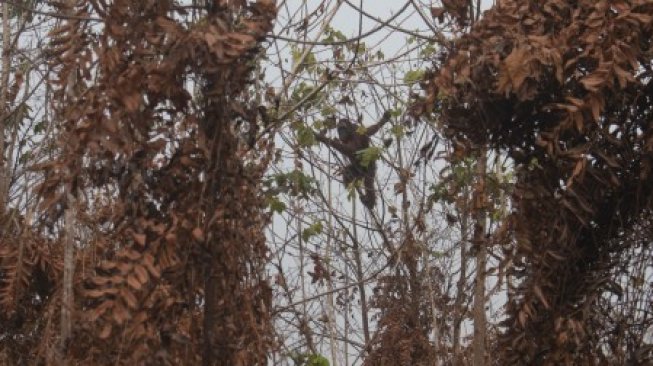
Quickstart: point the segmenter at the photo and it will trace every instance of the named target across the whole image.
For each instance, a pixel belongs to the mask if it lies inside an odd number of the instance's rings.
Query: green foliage
[[[290,98],[294,105],[300,102],[303,102],[301,108],[305,110],[310,108],[316,106],[318,101],[320,100],[323,94],[322,92],[318,92],[313,95],[315,89],[315,85],[309,84],[305,82],[300,82],[297,86],[293,91]]]
[[[400,125],[394,125],[390,130],[391,133],[398,139],[402,138],[405,134],[405,130],[404,126]]]
[[[301,125],[296,129],[297,135],[297,143],[302,147],[308,147],[316,144],[317,142],[313,130],[305,125]]]
[[[431,56],[435,54],[437,50],[436,49],[433,43],[429,43],[421,50],[420,51],[420,56],[426,58]]]
[[[26,151],[20,155],[19,158],[19,162],[22,164],[27,164],[30,159],[32,158],[32,154],[31,151]]]
[[[442,181],[435,184],[430,185],[430,191],[432,192],[429,196],[429,200],[432,202],[443,202],[449,204],[454,202],[452,195],[450,195],[447,186],[446,181]]]
[[[536,157],[531,157],[533,158],[529,161],[527,169],[530,171],[532,171],[536,169],[543,169],[538,160]]]
[[[347,191],[347,199],[350,201],[355,200],[357,193],[356,188],[357,186],[361,186],[362,181],[361,183],[360,179],[357,179],[346,187]]]
[[[263,184],[266,188],[266,205],[270,210],[270,212],[280,214],[286,211],[287,207],[285,203],[279,199],[279,194],[285,194],[293,197],[308,198],[316,188],[316,183],[314,179],[306,175],[301,170],[294,170],[287,173],[277,173],[267,179]]]
[[[278,196],[274,195],[273,196],[267,197],[266,201],[267,205],[272,213],[276,213],[280,214],[284,212],[287,208],[285,203],[279,200]]]
[[[399,107],[396,107],[390,110],[389,111],[391,115],[391,117],[398,117],[402,115],[403,111],[403,109]]]
[[[321,108],[321,110],[320,112],[322,116],[330,116],[334,115],[337,111],[337,109],[331,105],[325,103]]]
[[[471,182],[475,175],[475,173],[473,170],[475,163],[475,159],[467,158],[458,164],[455,164],[452,169],[452,176],[453,180],[457,186],[462,186],[471,184]]]
[[[314,354],[309,356],[306,366],[328,366],[330,365],[328,361],[324,356],[318,354]]]
[[[297,66],[301,61],[301,63],[297,69],[298,73],[306,69],[310,70],[314,70],[317,63],[317,60],[315,56],[312,52],[309,52],[303,60],[301,60],[304,50],[294,45],[292,45],[291,52],[293,64],[293,68]]]
[[[437,259],[441,259],[447,257],[447,252],[438,250],[429,250],[429,254],[430,254],[432,258]]]
[[[357,46],[356,43],[351,43],[353,44],[348,45],[348,47],[350,51],[354,51],[356,50],[355,47],[358,46],[356,54],[362,54],[366,52],[367,50],[367,48],[364,42],[360,42]]]
[[[476,160],[472,158],[467,158],[455,163],[454,163],[445,169],[442,175],[443,179],[436,184],[431,185],[430,190],[432,192],[429,197],[430,203],[439,202],[449,204],[454,203],[457,195],[462,187],[471,185],[475,176],[474,168],[476,163]]]
[[[413,84],[418,82],[422,80],[425,74],[424,70],[409,70],[404,76],[404,82],[407,84]]]
[[[35,134],[38,134],[45,131],[45,129],[47,126],[47,122],[46,120],[42,120],[35,124],[33,130]]]
[[[341,32],[329,26],[325,29],[325,35],[323,39],[324,42],[342,42],[347,40],[347,37]]]
[[[287,194],[294,197],[300,196],[306,198],[316,189],[316,183],[314,179],[306,175],[300,170],[294,170],[288,173],[279,173],[274,175],[272,179],[276,185],[276,191]]]
[[[316,236],[322,233],[323,229],[323,225],[321,221],[318,221],[302,231],[302,238],[304,241],[308,241],[311,237]]]
[[[381,153],[381,148],[375,146],[371,146],[371,147],[357,151],[357,155],[362,166],[367,168],[375,161],[380,157]]]
[[[319,354],[312,354],[304,353],[294,352],[288,355],[293,361],[296,366],[329,366],[330,364],[328,360],[323,356]]]
[[[22,126],[24,121],[32,118],[30,114],[32,112],[32,108],[26,103],[20,103],[16,108],[5,120],[6,126],[13,126],[17,124],[18,126]]]

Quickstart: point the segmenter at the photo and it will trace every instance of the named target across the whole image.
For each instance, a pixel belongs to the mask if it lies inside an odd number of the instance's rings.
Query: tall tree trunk
[[[75,232],[75,201],[71,194],[68,200],[69,207],[66,209],[64,217],[64,258],[63,281],[62,294],[61,317],[61,332],[60,347],[62,352],[62,356],[65,360],[65,350],[72,333],[72,312],[74,304],[73,287],[75,246],[74,248]]]
[[[476,274],[474,292],[474,304],[473,311],[474,327],[473,350],[473,366],[483,366],[485,362],[486,327],[485,296],[485,273],[487,252],[485,236],[486,230],[486,195],[485,182],[487,165],[486,158],[486,149],[481,149],[477,164],[477,182],[475,188],[474,211],[475,209],[475,225],[473,242],[476,252]]]
[[[460,249],[460,272],[458,281],[456,285],[456,296],[453,311],[453,352],[454,364],[457,365],[463,364],[460,353],[460,337],[462,321],[465,315],[464,302],[467,295],[465,290],[466,286],[467,276],[468,248],[468,219],[469,213],[467,207],[469,206],[466,204],[460,212],[460,228],[461,232]],[[467,195],[467,188],[465,188],[465,198]]]
[[[75,237],[76,215],[75,211],[77,202],[76,197],[77,192],[64,192],[67,196],[67,207],[64,216],[64,262],[62,292],[61,317],[61,329],[60,348],[63,359],[65,360],[66,345],[68,344],[72,333],[72,318],[74,302],[73,284],[75,248],[74,243]],[[65,99],[62,103],[74,103],[76,99],[75,91],[75,87],[77,83],[77,70],[72,70],[68,76],[65,93]],[[73,15],[76,0],[67,0],[69,12]]]
[[[11,32],[9,16],[10,14],[10,6],[6,1],[3,5],[2,18],[2,71],[0,76],[1,80],[0,103],[0,216],[5,212],[7,203],[8,181],[8,165],[5,159],[6,139],[6,123],[8,115],[8,105],[9,81],[11,62],[11,49],[10,40]]]

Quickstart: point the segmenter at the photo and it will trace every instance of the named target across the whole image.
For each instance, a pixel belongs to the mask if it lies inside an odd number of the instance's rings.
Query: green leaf
[[[329,116],[333,116],[337,111],[337,109],[331,105],[329,105],[325,103],[323,107],[321,109],[321,115],[325,117]]]
[[[318,354],[314,354],[309,356],[308,361],[306,365],[309,366],[328,366],[330,365],[328,360],[323,356]]]
[[[360,150],[356,152],[362,166],[367,168],[368,167],[381,156],[381,148],[374,146],[368,148]]]
[[[351,183],[346,187],[347,193],[347,200],[350,201],[355,200],[357,194],[356,187],[358,185],[360,185],[360,180],[355,180],[355,181]]]
[[[323,225],[321,221],[317,221],[319,222],[313,224],[309,227],[303,230],[302,233],[302,238],[304,241],[308,241],[311,237],[321,234],[323,230]]]
[[[404,82],[407,84],[413,84],[422,80],[425,74],[424,70],[412,70],[407,72],[404,76]]]
[[[423,48],[420,52],[420,56],[423,57],[428,57],[436,53],[436,49],[433,44],[429,44]]]
[[[528,164],[528,170],[541,169],[543,169],[538,160],[536,157],[533,157]]]
[[[357,54],[364,54],[367,49],[365,43],[361,42],[358,46],[357,50]],[[355,51],[356,43],[353,43],[349,45],[346,47],[351,51]]]
[[[324,356],[320,355],[310,355],[308,358],[308,363],[305,365],[310,366],[329,366],[329,360],[327,360]]]
[[[323,96],[323,92],[312,94],[315,89],[315,85],[309,84],[305,82],[301,82],[293,91],[291,97],[293,104],[298,104],[296,103],[302,102],[301,108],[307,109],[315,105]],[[304,98],[308,98],[305,101]]]
[[[444,182],[440,182],[430,186],[430,191],[432,192],[429,196],[429,200],[433,202],[437,202],[444,201],[444,203],[453,203],[453,198],[449,194],[446,184]]]
[[[329,26],[325,30],[325,36],[323,40],[323,41],[328,42],[332,42],[336,41],[340,42],[348,40],[347,39],[343,33]]]
[[[405,134],[405,131],[404,126],[398,125],[394,125],[390,130],[393,135],[398,139],[402,138]]]
[[[446,257],[447,253],[443,251],[438,251],[432,250],[434,251],[430,251],[431,256],[435,259],[440,259]]]
[[[296,188],[299,193],[309,193],[313,190],[315,181],[310,177],[306,175],[300,170],[295,170],[290,173],[290,179],[292,183]]]
[[[28,151],[27,151],[19,157],[19,162],[22,164],[26,164],[31,158],[32,157],[30,152]]]
[[[43,120],[42,120],[36,124],[33,129],[36,134],[43,132],[45,129],[47,121]]]
[[[297,73],[298,72],[302,71],[308,67],[309,68],[316,67],[317,62],[315,55],[310,51],[302,61],[302,55],[304,54],[304,50],[298,47],[293,46],[291,50],[293,68],[297,66]],[[297,65],[301,62],[302,62],[298,68]]]
[[[312,129],[305,126],[303,126],[297,129],[297,141],[300,146],[305,147],[311,146],[316,144],[316,140],[315,135]]]
[[[268,207],[269,207],[271,212],[280,214],[284,212],[287,208],[284,202],[280,201],[277,196],[271,196],[273,197],[268,197],[267,202]]]
[[[276,184],[276,188],[270,188],[272,191],[285,193],[293,197],[301,196],[306,197],[313,192],[316,186],[316,182],[313,178],[306,175],[301,170],[295,170],[288,173],[279,173],[272,176],[271,180]]]

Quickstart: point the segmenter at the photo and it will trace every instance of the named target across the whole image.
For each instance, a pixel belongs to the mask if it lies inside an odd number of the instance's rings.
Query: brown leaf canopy
[[[51,32],[50,54],[55,75],[53,105],[59,124],[60,153],[57,159],[38,167],[47,177],[38,190],[42,198],[43,223],[54,226],[67,206],[76,205],[78,224],[88,233],[80,240],[76,265],[75,344],[68,345],[68,358],[84,364],[198,364],[202,357],[220,365],[246,365],[265,364],[272,341],[269,310],[272,295],[262,271],[268,255],[263,230],[268,220],[259,183],[271,156],[271,142],[257,135],[262,123],[257,103],[253,102],[251,73],[263,38],[271,30],[276,11],[273,1],[210,1],[199,10],[199,22],[184,22],[187,9],[173,1],[80,1],[73,7],[57,2],[60,13],[75,15]],[[2,306],[15,307],[18,289],[3,287]],[[42,272],[49,280],[57,281],[59,263],[44,263]],[[2,263],[20,269],[15,249],[7,249]],[[48,294],[51,307],[47,314],[34,314],[34,319],[53,317],[59,295]],[[57,332],[41,333],[45,347],[56,342],[46,340]],[[28,244],[25,255],[36,258],[33,246]],[[101,23],[91,26],[87,18],[100,18]],[[92,248],[92,256],[83,251]]]
[[[425,85],[428,95],[417,108],[420,113],[440,112],[445,135],[463,144],[486,144],[507,150],[517,164],[518,177],[514,223],[517,246],[514,262],[524,277],[516,291],[503,341],[504,362],[512,364],[574,364],[589,362],[593,352],[586,321],[591,313],[593,295],[605,290],[595,274],[606,268],[607,253],[622,250],[623,241],[612,241],[623,228],[628,228],[651,203],[653,182],[651,171],[653,167],[653,99],[652,69],[653,3],[643,0],[519,1],[502,1],[471,29],[469,34],[454,42],[454,50],[443,65]]]

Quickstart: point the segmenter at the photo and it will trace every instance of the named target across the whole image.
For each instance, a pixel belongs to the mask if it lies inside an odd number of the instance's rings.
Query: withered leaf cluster
[[[443,65],[425,84],[428,96],[417,108],[419,113],[441,112],[444,132],[460,144],[470,147],[488,145],[507,151],[515,161],[518,177],[512,221],[517,249],[512,258],[515,273],[521,280],[511,296],[505,330],[499,344],[501,364],[591,364],[596,361],[590,321],[593,303],[606,288],[606,279],[600,274],[615,263],[607,263],[608,254],[626,250],[631,242],[613,239],[634,224],[643,212],[650,207],[653,196],[653,96],[652,69],[653,3],[643,0],[562,0],[528,1],[505,0],[486,13],[468,34],[455,41]]]
[[[54,74],[52,106],[58,120],[59,158],[36,167],[47,177],[39,188],[43,223],[58,237],[56,225],[65,209],[74,209],[77,230],[75,262],[73,328],[75,342],[59,350],[57,340],[62,280],[62,250],[41,256],[49,247],[46,243],[33,244],[24,231],[2,236],[2,240],[17,240],[2,246],[3,281],[0,296],[3,317],[23,335],[16,354],[29,364],[64,358],[76,364],[175,364],[249,365],[265,364],[272,338],[269,310],[272,293],[262,273],[268,255],[262,230],[268,221],[259,184],[271,156],[272,142],[265,138],[244,138],[262,129],[259,107],[253,100],[252,73],[260,43],[270,30],[277,11],[273,1],[209,1],[200,7],[194,22],[182,21],[189,10],[175,1],[81,1],[56,4],[58,13],[72,15],[51,32],[51,46],[48,52]],[[40,306],[25,306],[23,311],[13,311],[24,301],[40,300]],[[86,19],[100,19],[99,25]]]
[[[364,365],[375,366],[425,366],[434,363],[436,349],[429,338],[433,315],[430,310],[431,304],[427,295],[429,289],[428,282],[432,282],[434,287],[438,288],[439,298],[442,294],[439,283],[443,280],[439,272],[429,273],[419,270],[418,260],[420,249],[412,235],[408,235],[402,245],[404,254],[398,257],[398,265],[404,270],[380,277],[372,298],[371,306],[379,310],[378,321],[379,331],[371,341],[369,353],[365,360]]]

